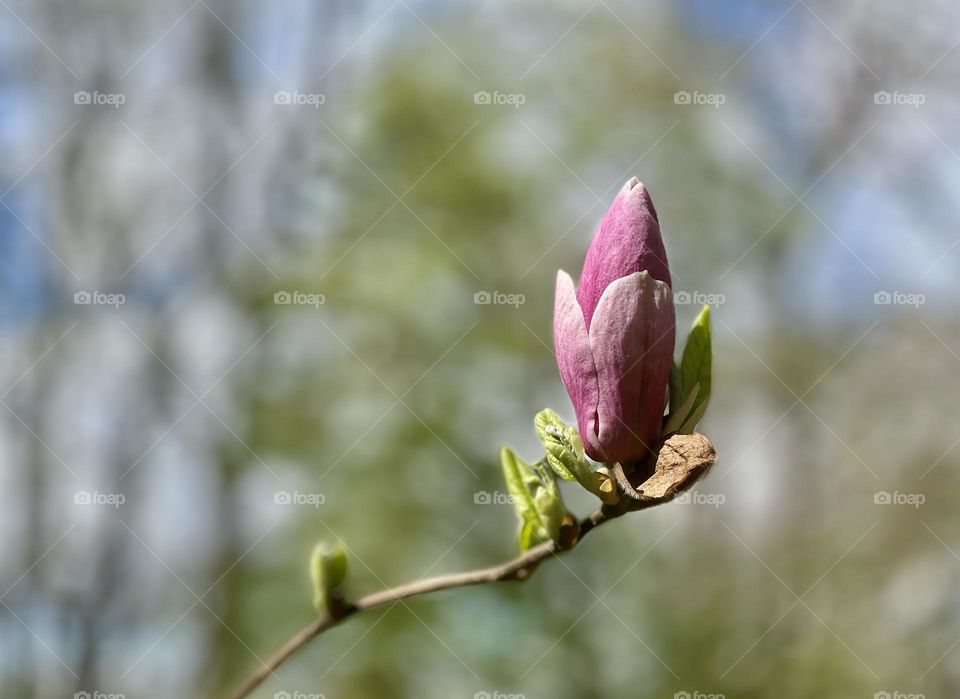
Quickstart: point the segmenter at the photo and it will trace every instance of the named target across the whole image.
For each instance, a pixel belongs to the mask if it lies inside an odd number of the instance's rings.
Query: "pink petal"
[[[656,446],[661,429],[675,338],[675,318],[670,285],[656,279],[646,270],[616,280],[607,287],[598,302],[589,334],[590,345],[597,372],[599,394],[597,407],[599,440],[606,461],[631,461],[641,459]]]
[[[590,341],[582,311],[577,300],[573,281],[567,273],[561,270],[557,273],[553,332],[557,361],[561,376],[575,409],[580,435],[587,453],[594,459],[600,454],[596,441],[598,387],[597,372],[590,346]]]
[[[598,225],[587,251],[577,294],[588,328],[592,327],[593,317],[601,296],[611,283],[639,271],[648,270],[655,279],[672,284],[656,211],[646,187],[634,177],[623,186]]]

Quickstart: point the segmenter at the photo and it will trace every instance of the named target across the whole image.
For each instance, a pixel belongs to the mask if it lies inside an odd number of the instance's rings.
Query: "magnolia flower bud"
[[[554,339],[559,369],[577,416],[579,432],[586,452],[593,460],[626,462],[644,459],[657,445],[662,425],[675,340],[675,320],[670,276],[656,212],[645,186],[634,177],[625,184],[598,225],[586,255],[579,286],[576,290],[570,276],[562,270],[557,275],[554,323]]]

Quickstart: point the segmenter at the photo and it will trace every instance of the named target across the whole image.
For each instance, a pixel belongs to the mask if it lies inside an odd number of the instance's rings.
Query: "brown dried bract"
[[[621,491],[634,502],[633,509],[650,506],[671,500],[677,494],[691,487],[709,468],[716,460],[716,453],[710,441],[702,434],[674,434],[662,444],[652,474],[649,465],[645,469],[640,465],[629,465],[625,468],[618,463],[613,470]]]

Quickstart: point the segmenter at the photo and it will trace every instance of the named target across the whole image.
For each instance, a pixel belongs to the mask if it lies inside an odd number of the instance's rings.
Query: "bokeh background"
[[[84,692],[140,697],[222,697],[314,615],[305,564],[316,541],[342,539],[350,551],[352,593],[504,560],[515,552],[515,522],[495,460],[503,442],[534,459],[533,415],[545,405],[573,418],[550,348],[555,270],[577,274],[593,227],[623,182],[637,174],[649,187],[660,214],[684,327],[706,299],[714,308],[715,392],[702,430],[713,439],[721,458],[694,498],[614,522],[525,583],[444,592],[371,612],[324,636],[257,690],[257,697],[687,697],[860,697],[960,695],[960,525],[957,518],[960,329],[957,322],[960,10],[955,3],[772,1],[445,3],[424,0],[134,3],[105,0],[0,0],[0,606],[0,696],[57,698]],[[592,498],[565,488],[568,507],[585,515]]]

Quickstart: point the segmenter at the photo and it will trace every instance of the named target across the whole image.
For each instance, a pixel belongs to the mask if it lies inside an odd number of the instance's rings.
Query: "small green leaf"
[[[314,549],[310,562],[310,573],[314,591],[313,605],[320,611],[329,606],[331,591],[343,583],[347,574],[347,558],[344,546],[339,542],[333,545],[321,542]]]
[[[581,440],[576,428],[566,425],[551,409],[543,409],[535,418],[534,423],[535,429],[544,447],[547,463],[558,476],[568,481],[577,481],[586,489],[601,498],[604,502],[611,503],[618,501],[619,497],[614,489],[606,488],[600,490],[601,481],[585,456]]]
[[[694,385],[700,384],[700,394],[695,402],[694,409],[709,399],[711,389],[712,359],[710,309],[709,305],[704,305],[702,310],[693,323],[684,350],[681,365],[681,372],[684,395],[688,394]]]
[[[521,550],[525,550],[538,543],[551,540],[557,540],[566,511],[552,473],[542,460],[532,465],[524,462],[508,447],[503,447],[501,451],[501,460],[506,484],[521,522],[519,541]]]
[[[678,407],[673,408],[664,424],[662,434],[665,435],[676,433],[686,424],[688,418],[693,410],[693,407],[699,394],[699,384],[696,384]]]
[[[711,392],[712,366],[712,355],[710,317],[710,308],[706,304],[693,323],[687,339],[678,371],[671,371],[670,387],[671,393],[671,414],[668,420],[668,425],[672,431],[683,433],[692,432],[703,415]],[[697,392],[691,403],[690,397],[696,387]]]
[[[676,362],[672,362],[669,377],[669,404],[671,414],[676,413],[684,399],[682,379],[680,367]]]
[[[690,434],[694,432],[698,423],[702,420],[707,408],[708,402],[705,401],[695,408],[682,426],[676,431],[681,434]]]
[[[552,472],[542,460],[532,465],[540,480],[539,486],[534,492],[534,502],[542,524],[545,539],[558,540],[560,530],[566,511]]]
[[[509,447],[502,447],[501,452],[501,463],[507,488],[519,516],[522,522],[535,522],[539,519],[530,489],[539,480],[527,464],[517,457]]]
[[[537,414],[534,421],[535,430],[544,446],[548,463],[557,475],[568,481],[578,480],[576,474],[585,468],[589,471],[589,467],[584,462],[584,454],[582,444],[576,429],[568,426],[550,409],[544,409]]]
[[[529,521],[522,521],[519,537],[519,547],[521,551],[526,551],[528,550],[540,542],[536,535],[536,527]]]

